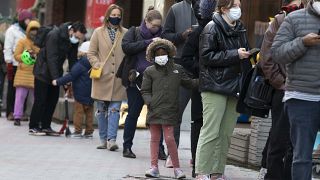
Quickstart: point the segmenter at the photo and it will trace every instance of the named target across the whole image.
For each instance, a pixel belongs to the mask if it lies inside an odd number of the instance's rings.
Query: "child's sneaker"
[[[159,170],[157,167],[151,167],[150,169],[146,171],[145,176],[148,177],[155,178],[159,178],[160,177]]]
[[[73,138],[78,138],[76,139],[83,138],[82,134],[80,133],[75,132],[71,134],[72,139]]]
[[[174,168],[174,174],[176,179],[182,179],[186,178],[186,176],[180,168],[176,168],[175,170]]]
[[[40,136],[44,136],[47,134],[45,133],[40,130],[36,128],[31,128],[33,129],[29,129],[29,135]]]

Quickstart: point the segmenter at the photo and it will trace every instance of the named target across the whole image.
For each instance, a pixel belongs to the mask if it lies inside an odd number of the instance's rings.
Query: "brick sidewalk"
[[[135,137],[133,149],[137,156],[137,159],[128,159],[122,157],[122,140],[123,130],[119,130],[118,135],[118,143],[121,149],[116,152],[112,152],[105,150],[97,150],[95,146],[99,145],[98,131],[96,129],[93,139],[70,139],[63,136],[59,137],[37,137],[28,135],[28,126],[27,122],[22,122],[22,127],[14,127],[12,123],[0,117],[0,179],[7,180],[20,180],[18,179],[31,180],[89,180],[87,179],[98,180],[139,179],[144,179],[144,172],[149,166],[149,132],[146,130],[138,130]],[[183,131],[181,134],[181,142],[179,152],[181,165],[187,176],[191,180],[191,168],[189,167],[190,153],[190,132]],[[233,180],[254,180],[257,176],[257,172],[232,166],[227,166],[226,174]],[[164,179],[172,179],[173,173],[173,169],[167,169],[163,167],[164,161],[159,161],[160,172]],[[53,129],[58,130],[61,126],[53,123]]]

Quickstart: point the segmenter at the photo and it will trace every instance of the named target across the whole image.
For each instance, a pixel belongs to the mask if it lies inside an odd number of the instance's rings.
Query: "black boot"
[[[22,120],[19,119],[15,119],[14,122],[15,127],[16,126],[20,126],[21,125],[20,121]]]
[[[130,158],[136,158],[136,156],[132,151],[131,149],[127,148],[128,149],[124,149],[123,152],[123,157]]]

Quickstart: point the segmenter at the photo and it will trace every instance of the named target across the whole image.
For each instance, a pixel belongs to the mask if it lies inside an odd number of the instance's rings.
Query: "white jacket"
[[[17,23],[12,25],[6,30],[5,37],[4,50],[3,50],[6,63],[12,63],[14,67],[15,66],[18,66],[18,62],[14,59],[14,53],[17,42],[21,39],[26,37],[24,32]]]

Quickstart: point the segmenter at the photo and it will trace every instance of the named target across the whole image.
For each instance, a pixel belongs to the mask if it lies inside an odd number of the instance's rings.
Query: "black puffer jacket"
[[[63,64],[67,57],[68,58],[69,64],[69,69],[71,69],[72,65],[75,63],[77,58],[78,44],[71,44],[69,38],[69,32],[68,27],[72,23],[66,23],[57,28],[55,28],[48,33],[46,40],[45,47],[41,49],[38,55],[36,63],[33,71],[35,78],[46,83],[51,84],[52,80],[57,79],[62,76],[63,72]]]
[[[240,21],[236,21],[236,26],[233,28],[226,23],[220,14],[215,14],[212,21],[205,27],[200,37],[200,43],[199,47],[200,51],[200,83],[199,88],[201,92],[209,91],[230,96],[238,96],[242,79],[251,67],[249,59],[240,60],[238,53],[238,48],[244,48],[249,49],[246,33],[246,31],[243,25]]]

